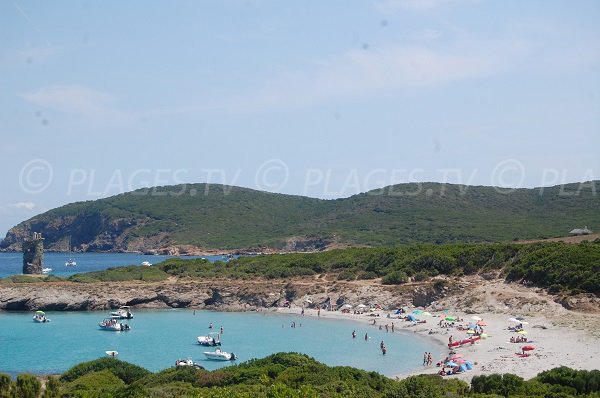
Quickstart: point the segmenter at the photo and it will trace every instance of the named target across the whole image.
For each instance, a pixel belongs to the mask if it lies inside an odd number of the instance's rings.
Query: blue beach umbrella
[[[415,321],[417,320],[415,316],[412,314],[408,314],[407,317],[408,320],[411,321]]]

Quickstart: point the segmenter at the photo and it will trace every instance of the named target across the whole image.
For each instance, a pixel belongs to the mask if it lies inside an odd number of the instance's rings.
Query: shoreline
[[[509,343],[510,338],[519,335],[508,330],[510,314],[498,313],[477,313],[488,324],[483,329],[489,337],[472,345],[454,348],[454,352],[461,354],[473,364],[473,369],[463,373],[444,377],[455,378],[468,382],[476,375],[511,373],[529,380],[540,372],[561,366],[567,366],[571,368],[591,370],[600,368],[600,339],[590,335],[585,329],[569,328],[556,323],[561,320],[538,315],[527,316],[526,320],[530,323],[526,327],[529,343]],[[418,370],[411,372],[393,374],[391,378],[399,379],[422,374],[436,374],[441,369],[435,365],[451,352],[447,345],[449,336],[452,335],[455,341],[466,338],[466,333],[450,328],[440,328],[437,324],[440,318],[419,316],[429,322],[426,324],[419,324],[412,326],[412,322],[407,322],[401,319],[387,318],[384,311],[376,311],[382,315],[378,317],[355,314],[345,314],[335,311],[321,311],[321,318],[348,320],[371,327],[376,327],[394,322],[396,333],[414,334],[435,344],[443,354],[436,355],[432,352],[434,365],[428,366],[417,365]],[[514,355],[525,345],[532,345],[536,347],[529,357],[524,358]],[[272,311],[275,313],[300,315],[301,308],[285,309]],[[583,315],[573,314],[571,321],[573,325],[581,325]],[[459,312],[452,315],[458,315],[468,324],[474,314],[466,314]],[[305,309],[305,316],[317,317],[317,311],[313,309]],[[600,319],[595,315],[586,315],[593,318],[594,322],[600,325]],[[372,318],[377,320],[376,326],[371,325]],[[429,334],[429,330],[433,330],[434,334]]]

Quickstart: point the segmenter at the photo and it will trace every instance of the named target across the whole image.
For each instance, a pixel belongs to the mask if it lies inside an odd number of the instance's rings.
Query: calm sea
[[[159,255],[155,256],[149,255],[122,253],[64,253],[48,252],[44,254],[44,267],[51,268],[50,275],[67,276],[78,273],[103,270],[111,267],[115,267],[133,265],[141,265],[142,262],[158,263],[174,256]],[[22,273],[22,253],[12,253],[0,252],[0,278],[8,276]],[[224,260],[224,256],[204,256],[211,261]],[[69,259],[73,259],[77,265],[73,267],[68,267],[64,265]],[[200,257],[186,256],[182,256],[183,259],[196,258]]]
[[[302,317],[298,315],[277,315],[261,313],[229,313],[183,310],[140,310],[134,312],[135,319],[128,321],[132,330],[125,332],[112,332],[100,330],[97,325],[108,312],[48,312],[51,323],[38,324],[32,321],[33,313],[14,313],[0,312],[0,371],[12,374],[27,372],[42,374],[63,372],[78,363],[105,356],[105,350],[119,351],[119,358],[155,371],[173,366],[177,358],[190,358],[209,369],[230,365],[230,362],[212,362],[204,359],[203,351],[211,350],[196,344],[196,337],[209,333],[208,325],[211,321],[217,330],[223,325],[223,350],[236,353],[240,362],[278,352],[300,352],[305,353],[329,365],[347,365],[388,375],[415,370],[421,365],[423,352],[430,350],[436,359],[444,353],[442,347],[414,335],[380,331],[375,327],[349,321]],[[388,349],[388,354],[384,357],[378,347],[383,339]],[[359,336],[352,340],[351,334],[355,328]],[[370,340],[364,341],[365,333],[369,334]],[[297,328],[290,327],[295,320]]]

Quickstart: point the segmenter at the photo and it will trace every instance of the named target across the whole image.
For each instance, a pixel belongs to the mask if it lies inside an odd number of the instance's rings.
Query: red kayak
[[[523,346],[522,349],[524,351],[531,351],[535,349],[535,347],[534,346],[526,345],[528,346]]]
[[[452,344],[448,344],[448,347],[453,347],[460,346],[473,343],[481,338],[480,336],[475,336],[468,339],[463,340],[454,342]]]

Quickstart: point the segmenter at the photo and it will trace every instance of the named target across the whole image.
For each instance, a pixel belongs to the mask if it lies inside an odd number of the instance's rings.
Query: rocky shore
[[[233,280],[221,279],[199,280],[184,280],[172,278],[163,282],[107,282],[85,283],[61,282],[15,283],[0,285],[0,310],[15,311],[42,310],[100,310],[114,308],[125,305],[141,308],[177,308],[216,309],[226,311],[236,311],[260,308],[282,307],[286,300],[299,307],[309,297],[311,307],[319,306],[328,307],[330,303],[338,306],[348,303],[372,303],[387,307],[414,305],[425,305],[444,293],[427,284],[398,287],[386,286],[370,282],[332,282],[319,278],[312,279],[280,280]]]

